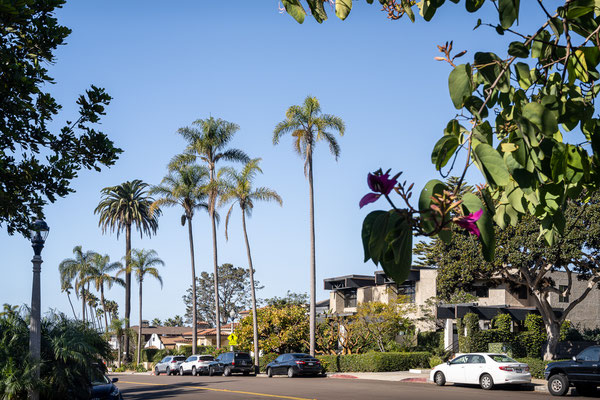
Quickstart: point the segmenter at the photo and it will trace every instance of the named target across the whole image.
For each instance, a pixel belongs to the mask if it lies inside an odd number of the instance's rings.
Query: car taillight
[[[529,371],[530,370],[529,366],[525,366],[527,367],[524,367],[524,371]]]
[[[320,364],[320,362],[321,361],[317,360],[316,359],[315,364]]]
[[[296,361],[296,364],[305,364],[305,362],[303,361]]]
[[[513,367],[505,366],[500,366],[499,369],[505,371],[514,371]]]
[[[232,361],[232,365],[235,365],[235,361]]]
[[[176,363],[176,360],[172,360],[171,363]]]

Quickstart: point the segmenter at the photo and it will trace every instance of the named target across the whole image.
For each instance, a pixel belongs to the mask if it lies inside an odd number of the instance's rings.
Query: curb
[[[357,376],[344,374],[337,374],[333,375],[328,375],[327,377],[331,378],[344,379],[359,379]]]

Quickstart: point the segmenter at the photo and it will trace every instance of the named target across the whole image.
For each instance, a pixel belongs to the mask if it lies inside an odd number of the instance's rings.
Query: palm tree
[[[111,300],[105,300],[106,305],[105,306],[106,310],[105,311],[109,313],[109,320],[113,321],[112,320],[118,317],[118,305],[115,301]]]
[[[258,332],[257,315],[253,266],[250,247],[246,227],[246,215],[251,216],[251,214],[255,201],[276,201],[282,206],[282,198],[274,191],[265,187],[253,188],[253,181],[257,173],[262,173],[259,163],[261,159],[257,158],[248,162],[239,173],[231,168],[224,169],[229,179],[230,185],[226,191],[221,195],[221,204],[231,201],[233,201],[227,214],[225,228],[225,236],[228,237],[227,232],[228,224],[231,213],[235,204],[238,203],[241,209],[243,230],[247,253],[251,288],[253,332],[255,363],[255,367],[258,372],[259,364]]]
[[[164,266],[164,262],[159,258],[155,250],[141,250],[133,249],[131,255],[131,261],[129,266],[121,270],[120,273],[129,273],[133,272],[139,284],[139,322],[137,350],[137,363],[139,364],[141,360],[142,317],[142,293],[143,281],[146,275],[152,276],[159,281],[162,289],[163,281],[156,266]]]
[[[125,268],[128,268],[130,263],[131,241],[131,229],[134,223],[142,238],[143,234],[150,236],[156,233],[158,226],[158,218],[161,213],[160,209],[152,210],[155,212],[150,213],[150,207],[154,200],[146,194],[146,189],[149,185],[137,179],[125,182],[120,185],[102,189],[102,199],[93,213],[99,214],[99,224],[104,234],[108,229],[112,232],[117,231],[117,239],[121,231],[125,231],[126,239]],[[131,307],[130,303],[131,297],[131,273],[126,273],[125,282],[126,293],[125,300],[125,311],[126,329],[129,329],[130,313]],[[129,335],[125,339],[125,357],[129,360]]]
[[[222,160],[227,161],[248,162],[249,158],[243,151],[236,149],[227,149],[226,147],[240,127],[233,123],[211,117],[203,120],[199,119],[193,122],[191,127],[180,128],[178,132],[188,143],[184,153],[175,159],[173,164],[188,163],[199,158],[208,166],[210,179],[209,188],[208,209],[212,225],[214,276],[214,292],[217,347],[221,347],[220,313],[218,287],[218,266],[216,224],[216,204],[220,189],[216,169],[216,163]]]
[[[181,217],[181,222],[184,226],[187,220],[190,250],[192,279],[192,295],[193,309],[192,328],[193,326],[192,354],[196,354],[197,344],[197,306],[195,263],[192,224],[192,219],[196,209],[203,209],[208,210],[207,197],[207,187],[209,176],[209,172],[207,168],[193,164],[191,165],[180,165],[174,166],[167,176],[162,180],[160,185],[151,188],[150,194],[160,196],[152,205],[152,209],[159,207],[180,205],[183,209],[184,213]]]
[[[106,308],[106,303],[104,295],[104,289],[105,285],[109,290],[115,283],[125,287],[125,282],[121,279],[110,274],[123,268],[121,262],[110,262],[110,257],[106,255],[95,254],[91,259],[91,267],[90,274],[86,277],[86,281],[94,284],[96,290],[100,293],[101,297],[100,300],[104,311]],[[108,322],[107,313],[104,312],[105,327],[108,332]]]
[[[115,335],[117,339],[118,349],[118,355],[119,369],[121,366],[122,361],[121,357],[121,353],[123,338],[126,332],[124,326],[129,324],[124,319],[120,319],[114,318],[116,319],[112,319],[110,326],[110,332]]]
[[[83,252],[81,244],[73,248],[73,253],[76,257],[63,260],[59,265],[60,278],[62,287],[71,286],[72,281],[77,295],[78,292],[82,302],[82,321],[85,321],[87,299],[86,298],[86,288],[87,278],[92,270],[91,261],[96,253],[92,251]]]
[[[151,325],[157,327],[162,325],[162,321],[158,318],[154,318],[151,323]]]
[[[310,235],[311,245],[310,268],[310,355],[315,356],[316,301],[316,267],[315,244],[314,207],[313,176],[313,152],[317,141],[324,140],[328,143],[331,153],[338,159],[340,152],[340,148],[335,137],[330,131],[339,132],[340,136],[344,135],[345,125],[341,118],[327,114],[322,114],[319,102],[316,97],[307,96],[302,105],[293,105],[287,109],[285,119],[276,125],[273,138],[274,145],[278,144],[282,136],[289,133],[294,137],[294,149],[304,160],[304,171],[309,183],[310,213]]]
[[[75,319],[77,319],[76,312],[75,312],[73,304],[70,297],[70,291],[73,290],[73,286],[69,280],[63,281],[61,276],[61,292],[65,292],[67,296]]]

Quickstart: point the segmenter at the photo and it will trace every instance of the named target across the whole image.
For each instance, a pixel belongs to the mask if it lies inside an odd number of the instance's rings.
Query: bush
[[[435,355],[429,358],[429,366],[430,368],[434,368],[436,366],[444,363],[443,359],[440,357]]]
[[[280,355],[276,353],[267,353],[260,357],[260,372],[265,372],[266,370],[266,365],[274,360]]]
[[[139,372],[146,372],[148,371],[141,362],[140,364],[138,364],[134,367],[134,371]]]
[[[190,345],[183,345],[185,346],[180,346],[176,351],[176,353],[180,355],[184,355],[186,358],[192,355],[192,346]],[[199,348],[197,346],[197,352]]]
[[[154,355],[152,359],[152,361],[154,364],[159,362],[160,361],[165,357],[173,354],[173,351],[170,349],[160,349],[162,350],[158,350]]]
[[[338,355],[326,355],[317,357],[328,372],[376,372],[405,371],[412,368],[428,368],[431,353],[427,352],[386,353],[373,352],[362,354]]]
[[[145,348],[147,349],[142,349],[141,357],[142,361],[148,362],[152,362],[154,361],[154,357],[159,350],[155,348]]]
[[[518,358],[517,361],[529,364],[530,372],[533,378],[544,379],[544,371],[547,364],[551,362],[562,361],[566,360],[560,360],[546,361],[536,358],[527,357],[525,358]]]
[[[419,332],[417,335],[417,349],[420,351],[427,351],[433,353],[438,353],[443,350],[443,332]]]

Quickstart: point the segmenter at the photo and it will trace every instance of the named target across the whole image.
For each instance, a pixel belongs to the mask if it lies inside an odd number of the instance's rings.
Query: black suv
[[[568,393],[570,386],[575,386],[579,394],[584,395],[594,394],[600,384],[600,346],[591,346],[581,352],[571,360],[554,362],[548,364],[545,369],[544,376],[548,381],[548,389],[551,394],[557,396],[562,396]]]
[[[229,376],[233,373],[243,373],[243,375],[248,375],[254,371],[253,361],[249,353],[242,352],[230,352],[219,355],[209,366],[209,375],[222,374],[225,376]]]

